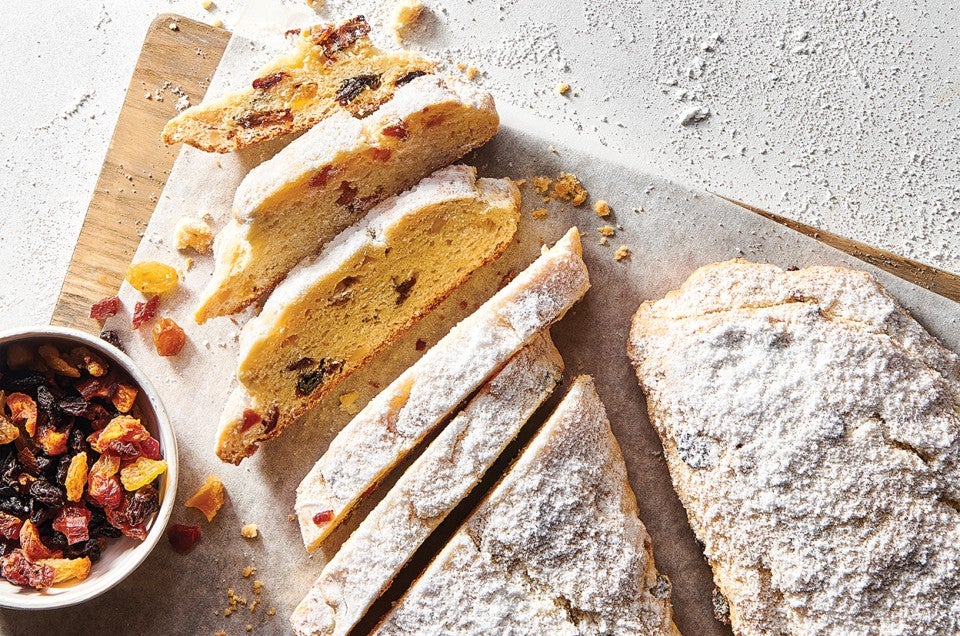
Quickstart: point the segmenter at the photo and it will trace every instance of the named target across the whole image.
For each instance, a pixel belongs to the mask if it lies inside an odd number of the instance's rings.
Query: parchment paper
[[[295,487],[351,415],[339,410],[339,395],[358,390],[361,406],[420,355],[414,348],[418,338],[430,345],[492,294],[504,276],[532,262],[542,243],[556,241],[571,224],[581,228],[593,288],[552,332],[567,364],[567,375],[593,373],[624,454],[643,520],[652,536],[658,567],[672,579],[676,623],[685,634],[716,634],[728,631],[711,617],[711,576],[672,488],[656,435],[646,418],[644,401],[624,351],[630,318],[642,300],[658,298],[681,283],[699,265],[738,256],[785,266],[833,264],[871,270],[930,331],[955,350],[960,349],[960,305],[877,270],[822,244],[707,194],[682,187],[631,167],[634,163],[500,103],[503,126],[494,141],[466,161],[478,166],[482,175],[520,179],[566,171],[577,174],[592,194],[589,203],[578,208],[553,201],[545,204],[528,184],[522,188],[525,208],[517,241],[500,260],[482,270],[412,331],[328,396],[321,406],[237,468],[221,463],[213,453],[213,440],[220,409],[231,388],[240,320],[219,319],[199,328],[191,319],[194,303],[212,271],[212,257],[196,257],[189,271],[173,244],[173,228],[179,217],[209,214],[216,229],[227,219],[234,190],[245,172],[282,144],[223,157],[185,148],[178,159],[134,261],[158,260],[185,268],[179,290],[162,298],[160,314],[174,318],[188,333],[188,345],[176,359],[158,358],[147,329],[130,333],[130,310],[142,296],[125,285],[120,293],[125,311],[106,326],[119,331],[130,355],[154,379],[176,429],[180,452],[181,483],[172,523],[200,524],[204,537],[190,554],[179,555],[163,540],[142,567],[116,588],[83,606],[52,612],[2,612],[0,626],[4,634],[64,633],[183,634],[244,633],[248,623],[256,634],[289,633],[287,618],[333,552],[385,492],[387,483],[333,535],[326,551],[307,556],[292,518]],[[236,37],[228,48],[209,94],[244,84],[270,52]],[[182,504],[210,473],[221,477],[229,500],[212,523]],[[251,603],[254,578],[264,582],[261,603],[253,613],[242,607],[225,618],[228,587]],[[602,197],[615,212],[601,220],[589,204]],[[257,523],[261,535],[251,541],[240,536],[242,524]],[[598,227],[609,224],[620,229],[602,246]],[[612,256],[619,245],[628,245],[633,257],[617,263]],[[548,218],[536,221],[529,212],[541,206],[549,210]],[[258,569],[249,579],[240,575],[248,564]]]

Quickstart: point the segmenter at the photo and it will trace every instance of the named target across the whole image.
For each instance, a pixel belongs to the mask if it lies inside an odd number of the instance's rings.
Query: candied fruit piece
[[[91,377],[82,380],[75,384],[75,388],[86,401],[96,397],[110,399],[116,392],[119,384],[113,379],[109,377]]]
[[[65,535],[68,544],[72,545],[90,540],[89,527],[92,516],[91,511],[82,504],[68,504],[63,507],[57,515],[52,524],[53,529]]]
[[[38,412],[36,402],[28,395],[17,392],[9,395],[6,399],[6,406],[10,413],[10,418],[14,424],[23,425],[28,435],[32,437],[36,432],[36,428]]]
[[[109,296],[93,304],[90,311],[90,318],[97,320],[104,320],[117,314],[121,306],[120,299],[116,296]]]
[[[145,294],[160,294],[171,290],[176,287],[178,280],[176,269],[171,266],[157,262],[148,261],[132,264],[128,269],[125,277],[128,283],[137,290]]]
[[[0,536],[8,540],[18,539],[20,531],[23,521],[19,517],[0,510]]]
[[[184,346],[186,341],[186,337],[184,331],[174,320],[162,316],[155,324],[152,331],[153,339],[156,350],[159,355],[164,357],[175,356],[180,353]]]
[[[35,440],[45,454],[50,457],[54,457],[66,453],[69,430],[63,431],[58,431],[49,421],[43,425],[39,427]]]
[[[314,524],[318,525],[326,523],[330,521],[334,518],[334,510],[325,510],[319,512],[314,515],[312,519]]]
[[[80,378],[80,371],[63,358],[62,354],[56,347],[49,345],[41,345],[38,350],[41,357],[48,366],[59,375],[75,378]]]
[[[71,458],[65,481],[65,485],[68,501],[75,502],[79,501],[82,496],[87,479],[88,471],[87,457],[86,452],[81,452]]]
[[[167,531],[168,540],[172,547],[179,553],[184,554],[190,551],[200,539],[202,535],[200,527],[181,524],[172,524]]]
[[[138,457],[135,461],[123,468],[120,472],[120,476],[121,482],[127,491],[135,491],[144,486],[149,484],[166,471],[167,465],[164,460],[152,460],[145,457]]]
[[[115,394],[111,397],[111,401],[117,410],[122,413],[128,413],[134,405],[138,391],[135,387],[118,382]]]
[[[162,459],[159,442],[155,438],[151,437],[140,442],[140,447],[141,455],[149,459],[156,460]]]
[[[15,549],[0,560],[0,573],[6,580],[15,585],[40,589],[46,588],[53,584],[54,576],[54,569],[49,566],[31,562],[23,549]]]
[[[201,511],[210,523],[224,503],[224,488],[222,483],[216,476],[208,476],[202,486],[197,490],[195,494],[186,501],[184,505]]]
[[[154,295],[148,299],[145,303],[136,302],[131,322],[132,330],[136,330],[155,317],[157,314],[159,303],[159,295]]]
[[[58,550],[52,550],[42,543],[40,538],[39,531],[32,521],[28,519],[22,524],[19,535],[20,544],[27,558],[32,561],[49,558],[61,558],[63,553]]]
[[[36,564],[52,568],[54,572],[52,585],[74,579],[81,581],[85,579],[89,576],[91,570],[92,564],[89,557],[85,557],[70,559],[42,559]]]
[[[123,500],[123,490],[119,479],[116,475],[119,469],[120,463],[119,458],[113,455],[103,454],[94,464],[91,468],[88,475],[88,495],[93,502],[101,507],[108,508],[119,506]]]
[[[83,367],[91,376],[100,377],[106,374],[108,370],[107,362],[100,356],[94,353],[85,347],[75,347],[70,352],[70,356],[76,361],[77,365]]]
[[[103,453],[109,449],[114,442],[140,442],[150,437],[149,433],[136,418],[125,415],[119,415],[111,420],[105,428],[90,435],[87,440],[95,451]]]

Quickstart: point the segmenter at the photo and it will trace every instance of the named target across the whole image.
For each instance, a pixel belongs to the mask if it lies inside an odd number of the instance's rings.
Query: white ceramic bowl
[[[95,336],[73,329],[45,326],[0,333],[0,352],[13,342],[24,342],[84,345],[104,356],[112,366],[121,369],[138,387],[137,404],[142,414],[142,423],[159,442],[163,458],[167,463],[167,470],[161,478],[160,495],[160,509],[148,525],[148,534],[143,543],[127,537],[108,539],[100,560],[93,565],[90,575],[82,582],[66,583],[41,591],[15,586],[0,578],[0,607],[23,609],[47,609],[64,607],[84,602],[101,594],[120,582],[143,562],[163,535],[171,514],[176,494],[178,475],[178,456],[175,436],[158,395],[152,384],[127,355]]]

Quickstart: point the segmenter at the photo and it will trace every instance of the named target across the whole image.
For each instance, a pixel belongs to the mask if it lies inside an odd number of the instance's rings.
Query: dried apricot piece
[[[36,442],[47,456],[52,457],[61,455],[66,453],[69,430],[61,432],[56,429],[52,423],[48,422],[40,427],[35,437]]]
[[[142,293],[147,294],[159,294],[172,290],[178,284],[178,277],[176,269],[171,266],[159,262],[147,261],[133,264],[128,268],[125,278],[130,285]]]
[[[65,485],[68,501],[75,502],[79,501],[82,496],[88,473],[88,468],[86,452],[84,451],[72,457],[68,467]]]
[[[131,323],[132,330],[137,330],[144,324],[156,316],[159,304],[159,295],[154,295],[144,303],[136,301]]]
[[[32,521],[28,519],[22,524],[19,535],[20,544],[27,558],[31,561],[36,561],[40,559],[54,558],[58,558],[62,557],[62,552],[58,550],[52,550],[43,544],[40,538],[39,531]]]
[[[81,581],[87,578],[91,570],[92,564],[89,557],[83,557],[72,559],[43,559],[37,562],[37,565],[44,566],[52,568],[54,572],[52,585],[74,579]]]
[[[180,353],[184,346],[186,341],[186,337],[182,328],[173,320],[162,316],[154,325],[152,332],[154,344],[158,355],[166,357],[174,356]]]
[[[111,398],[111,401],[117,410],[122,413],[128,413],[134,405],[136,398],[138,394],[138,390],[134,387],[126,384],[118,383],[115,392]]]
[[[118,450],[114,443],[140,442],[149,438],[150,434],[137,419],[126,415],[118,415],[111,420],[105,428],[90,435],[87,440],[95,451],[103,453],[109,449]]]
[[[135,491],[144,486],[149,484],[166,471],[167,465],[164,460],[152,460],[141,456],[134,461],[123,468],[120,472],[120,476],[121,482],[127,491]]]
[[[202,486],[197,490],[195,494],[186,501],[184,505],[201,511],[210,523],[223,505],[225,497],[223,483],[215,476],[208,476]]]
[[[17,392],[9,395],[6,399],[6,406],[10,413],[10,418],[14,424],[23,425],[28,435],[32,437],[36,433],[37,415],[38,415],[36,402],[28,395]]]

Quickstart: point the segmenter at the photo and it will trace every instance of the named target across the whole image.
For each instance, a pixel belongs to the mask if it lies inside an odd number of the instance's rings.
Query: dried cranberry
[[[155,317],[157,314],[159,302],[159,295],[153,295],[146,303],[136,302],[132,319],[132,329],[136,330]]]
[[[110,344],[121,351],[125,351],[119,336],[116,331],[112,330],[105,330],[100,333],[100,338],[106,342]]]
[[[71,545],[86,541],[90,538],[89,529],[89,524],[93,514],[82,504],[70,504],[63,507],[52,523],[52,527],[66,537],[67,543]]]
[[[406,140],[408,137],[408,129],[402,120],[397,123],[386,127],[382,130],[382,134],[386,136],[396,138],[402,140]]]
[[[314,515],[312,519],[314,523],[318,525],[326,523],[330,521],[334,518],[334,510],[325,510],[319,512]]]
[[[115,507],[122,504],[123,500],[123,493],[121,484],[119,479],[116,475],[106,476],[91,471],[88,484],[88,495],[93,502],[104,508],[108,508]]]
[[[145,440],[144,440],[139,443],[141,455],[149,459],[158,460],[162,459],[159,442],[155,438],[151,437]]]
[[[0,568],[0,574],[11,583],[23,587],[30,587],[41,589],[52,585],[54,576],[54,570],[51,566],[38,565],[30,562],[23,550],[15,549],[3,558]]]
[[[190,551],[201,538],[201,530],[199,526],[193,526],[181,524],[174,524],[169,526],[167,532],[168,540],[173,548],[179,553],[184,554]]]
[[[330,177],[334,175],[337,171],[331,164],[316,172],[307,184],[311,187],[323,187],[327,185]]]
[[[117,314],[120,308],[120,299],[116,296],[109,296],[93,304],[90,313],[90,318],[97,320],[104,320]]]
[[[369,33],[370,28],[363,15],[359,15],[338,26],[331,25],[311,37],[315,45],[323,48],[326,57],[331,57],[337,52],[346,48]]]

